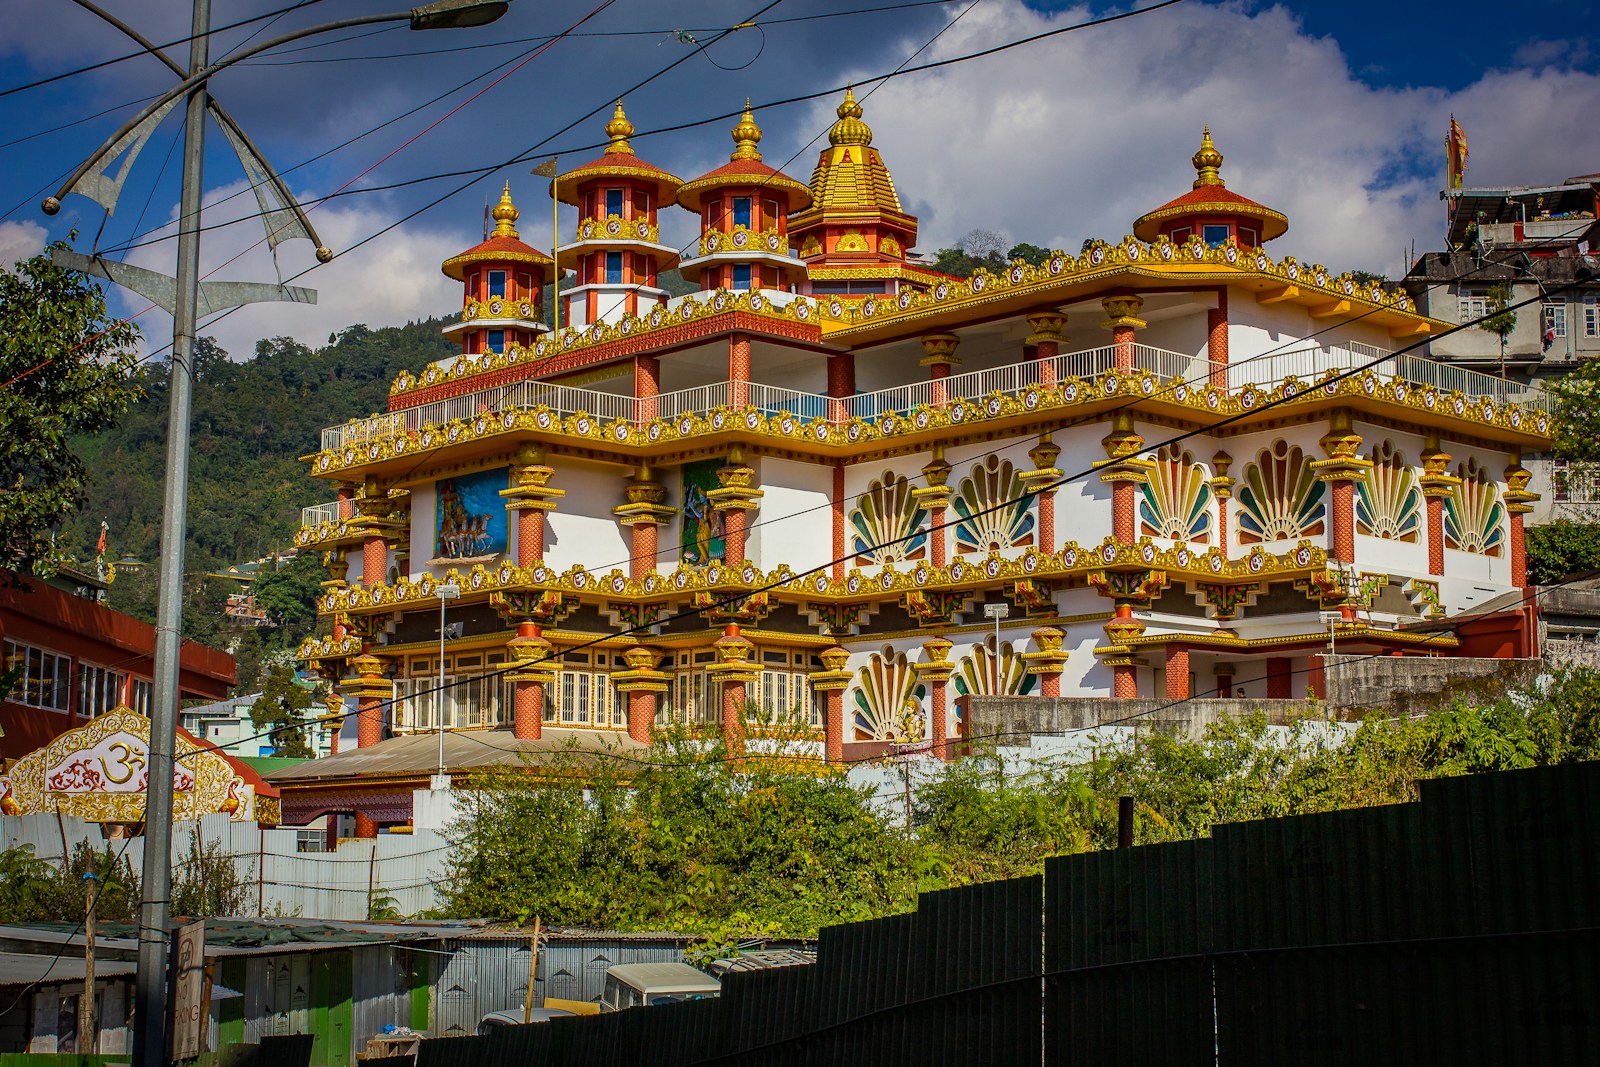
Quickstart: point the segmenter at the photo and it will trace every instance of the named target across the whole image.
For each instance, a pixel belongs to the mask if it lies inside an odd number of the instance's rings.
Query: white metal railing
[[[961,398],[974,399],[996,393],[1015,394],[1043,379],[1096,378],[1116,365],[1114,346],[1101,347],[963,373],[935,381],[925,380],[837,399],[760,382],[738,383],[720,382],[665,393],[653,398],[654,417],[669,418],[708,412],[734,403],[742,393],[747,406],[771,414],[789,413],[803,420],[849,421],[910,412],[916,408]],[[536,381],[524,381],[357,420],[322,430],[322,448],[335,451],[454,420],[542,405],[562,417],[584,412],[605,421],[645,422],[653,405],[630,396]],[[1292,376],[1311,383],[1328,373],[1357,370],[1386,355],[1383,349],[1357,343],[1325,347],[1306,345],[1243,359],[1218,368],[1203,357],[1140,344],[1133,345],[1133,365],[1166,380],[1182,379],[1197,384],[1209,381],[1214,373],[1234,392],[1250,385],[1270,387]],[[1540,386],[1512,382],[1487,373],[1407,354],[1372,365],[1377,376],[1548,411],[1551,399]]]
[[[302,508],[301,527],[317,526],[325,523],[336,523],[341,517],[341,501],[335,501]]]

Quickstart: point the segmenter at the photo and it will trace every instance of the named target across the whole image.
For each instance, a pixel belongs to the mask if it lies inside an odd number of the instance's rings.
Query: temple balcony
[[[1334,347],[1303,346],[1215,366],[1204,357],[1135,345],[1130,365],[1118,368],[1115,346],[1105,346],[836,398],[759,382],[718,382],[648,397],[535,381],[521,381],[331,426],[322,431],[322,451],[306,458],[323,478],[363,467],[412,468],[420,452],[514,433],[602,447],[622,453],[679,450],[692,438],[768,436],[827,458],[871,445],[881,451],[888,437],[949,436],[951,429],[1007,429],[1070,407],[1089,413],[1133,399],[1140,407],[1196,422],[1241,416],[1284,397],[1289,403],[1269,414],[1309,413],[1329,403],[1447,427],[1453,420],[1478,435],[1530,450],[1547,447],[1552,399],[1540,387],[1409,354],[1376,363],[1386,351],[1349,343]]]

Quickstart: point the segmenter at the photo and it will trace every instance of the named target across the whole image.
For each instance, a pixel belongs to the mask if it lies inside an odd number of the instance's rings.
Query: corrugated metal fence
[[[923,895],[916,913],[823,930],[816,965],[728,975],[720,999],[571,1018],[424,1046],[420,1067],[635,1064],[656,1067],[725,1063],[796,1064],[1186,1064],[1234,1067],[1274,1064],[1537,1064],[1593,1062],[1600,1032],[1600,763],[1424,782],[1421,803],[1218,827],[1215,838],[1049,860],[1043,876]]]

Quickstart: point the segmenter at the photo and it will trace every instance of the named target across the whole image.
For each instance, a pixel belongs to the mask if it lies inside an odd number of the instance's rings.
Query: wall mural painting
[[[1011,462],[991,455],[971,468],[970,474],[961,481],[951,503],[957,522],[955,526],[955,551],[981,553],[1033,545],[1036,519],[1031,507],[1033,500]]]
[[[504,499],[498,494],[508,486],[508,469],[500,468],[442,480],[436,483],[436,539],[434,564],[491,562],[503,557],[507,547],[507,522]]]
[[[927,513],[912,495],[912,487],[908,479],[887,469],[880,478],[870,482],[867,491],[860,496],[848,517],[851,551],[857,556],[857,565],[873,565],[920,559],[925,556],[928,540]]]
[[[1237,491],[1239,541],[1244,544],[1315,536],[1325,532],[1325,484],[1318,480],[1301,448],[1278,439],[1269,449],[1263,449],[1246,469]]]
[[[1211,510],[1213,495],[1207,470],[1196,462],[1192,453],[1174,445],[1166,445],[1154,455],[1156,465],[1143,485],[1139,508],[1142,534],[1204,544],[1210,542],[1213,520]]]
[[[1456,473],[1461,482],[1443,502],[1445,542],[1448,547],[1469,553],[1499,556],[1503,553],[1506,541],[1506,514],[1496,479],[1480,467],[1473,458],[1457,466]]]
[[[1361,534],[1406,542],[1416,542],[1422,532],[1423,500],[1414,468],[1406,462],[1404,454],[1394,448],[1392,442],[1385,440],[1375,447],[1371,456],[1373,466],[1364,479],[1356,483],[1355,518],[1357,531]]]
[[[1037,676],[1027,673],[1026,665],[1011,642],[1002,642],[998,658],[988,643],[973,646],[969,653],[961,658],[951,679],[956,696],[983,695],[1027,695],[1033,691],[1038,681]],[[956,736],[965,736],[965,723],[960,703],[956,702],[953,709],[955,724],[952,733]]]
[[[927,738],[926,714],[923,709],[926,687],[917,683],[915,672],[904,653],[897,653],[888,645],[880,651],[872,654],[867,665],[859,669],[857,686],[853,690],[853,738],[857,741],[885,741],[901,744],[915,744]]]
[[[683,464],[682,473],[682,514],[680,548],[683,565],[702,566],[725,558],[724,513],[714,510],[708,492],[721,486],[716,472],[723,463],[717,458]]]

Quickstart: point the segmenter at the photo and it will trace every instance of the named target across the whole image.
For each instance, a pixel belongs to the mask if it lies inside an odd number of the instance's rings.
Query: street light
[[[210,63],[210,0],[193,0],[188,72],[176,87],[162,95],[89,157],[42,207],[47,214],[56,215],[69,192],[86,195],[112,213],[137,155],[179,100],[187,95],[176,276],[57,251],[55,262],[127,286],[171,313],[173,321],[166,469],[146,793],[146,845],[143,865],[132,1058],[133,1067],[162,1067],[167,1046],[165,980],[170,929],[171,841],[187,504],[192,355],[198,314],[269,299],[314,303],[315,291],[291,286],[224,282],[201,284],[199,276],[200,223],[208,78],[239,61],[294,40],[342,28],[379,22],[405,21],[418,30],[475,26],[493,21],[507,10],[506,0],[442,0],[404,12],[346,19],[289,33]],[[283,183],[233,121],[215,109],[256,193],[270,246],[298,236],[312,241],[319,262],[331,259]],[[86,0],[78,0],[171,67],[177,66],[145,39]]]
[[[984,613],[986,617],[994,620],[995,628],[995,634],[994,653],[996,661],[996,684],[1001,685],[999,661],[1000,653],[1000,627],[1001,621],[1009,617],[1009,605],[1003,603],[985,604]]]
[[[451,784],[445,769],[443,742],[444,727],[446,608],[447,602],[461,597],[461,587],[453,582],[436,586],[436,593],[440,601],[439,655],[438,684],[436,691],[436,727],[438,738],[438,772],[431,781],[430,788],[435,791],[448,790]]]

